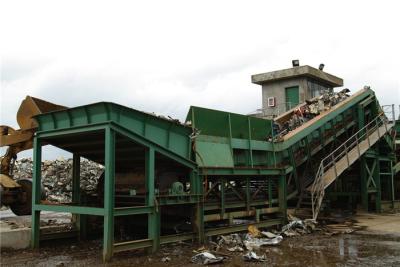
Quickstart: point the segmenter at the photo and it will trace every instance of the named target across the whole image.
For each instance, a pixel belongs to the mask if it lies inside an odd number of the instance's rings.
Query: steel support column
[[[105,131],[105,159],[104,200],[104,218],[103,241],[103,260],[106,261],[110,260],[113,254],[114,240],[114,208],[115,180],[115,132],[108,126]]]
[[[368,195],[367,180],[368,180],[366,168],[365,166],[367,165],[366,158],[365,156],[362,156],[360,160],[360,183],[361,189],[360,187],[361,202],[363,210],[368,211]]]
[[[381,204],[382,196],[380,172],[379,156],[378,156],[374,159],[375,161],[376,166],[373,176],[374,174],[374,179],[376,187],[377,192],[376,193],[376,204],[375,202],[377,212],[381,212]]]
[[[148,147],[145,151],[145,171],[147,191],[146,206],[153,207],[152,212],[148,216],[148,239],[152,240],[152,246],[149,251],[150,254],[158,250],[160,243],[160,211],[158,206],[156,206],[155,189],[155,151],[153,147]]]
[[[198,200],[198,201],[194,206],[194,210],[192,216],[193,231],[198,234],[197,235],[198,243],[201,243],[200,244],[204,242],[204,206],[203,191],[202,176],[199,176],[197,172],[193,170],[192,170],[190,174],[190,178],[191,194],[195,194],[196,195],[201,196]]]
[[[280,210],[283,215],[283,219],[285,223],[287,220],[287,194],[286,181],[286,177],[285,175],[281,175],[279,178],[279,187],[278,191],[279,197],[278,195],[279,202],[279,206]]]
[[[39,248],[40,232],[40,210],[36,210],[35,205],[40,204],[41,188],[41,169],[42,147],[42,142],[38,137],[34,137],[33,148],[33,174],[32,197],[32,204],[31,239],[31,248]]]
[[[72,193],[72,201],[75,205],[80,206],[81,206],[82,202],[81,201],[80,178],[80,162],[81,156],[75,153],[73,155],[73,165],[72,186],[73,190]],[[85,215],[77,214],[73,214],[73,221],[75,224],[76,229],[79,231],[79,240],[85,240],[86,238],[86,234]]]
[[[223,218],[225,213],[225,194],[226,188],[225,184],[226,180],[223,178],[221,178],[219,179],[220,183],[220,217]]]

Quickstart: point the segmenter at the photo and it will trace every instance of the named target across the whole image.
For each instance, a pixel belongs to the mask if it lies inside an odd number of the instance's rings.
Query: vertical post
[[[155,207],[155,151],[153,147],[150,147],[145,150],[145,172],[146,180],[147,194],[146,205],[153,208],[152,213],[148,214],[148,238],[152,240],[152,247],[147,251],[150,253],[156,252],[158,250],[160,243],[160,214],[159,207]]]
[[[80,206],[80,157],[79,155],[74,153],[73,155],[72,174],[72,202],[75,206],[76,205]],[[76,228],[79,232],[79,240],[80,238],[80,233],[81,229],[80,224],[80,217],[82,217],[78,214],[72,214],[72,221],[75,225]]]
[[[196,194],[197,196],[196,197],[197,203],[195,204],[194,211],[192,215],[193,216],[192,220],[193,230],[197,235],[198,243],[200,244],[204,242],[204,216],[203,211],[202,180],[202,176],[199,176],[198,173],[192,170],[190,174],[191,188],[191,194]]]
[[[40,204],[41,188],[41,166],[42,148],[42,144],[40,138],[35,135],[33,145],[33,174],[32,197],[32,210],[31,233],[31,248],[39,248],[40,232],[40,210],[36,210],[36,204]]]
[[[250,195],[251,197],[250,192],[250,178],[248,177],[246,177],[246,209],[249,214],[250,210],[250,201],[251,203]]]
[[[380,167],[379,156],[377,155],[374,159],[376,162],[376,166],[374,172],[374,179],[376,187],[376,210],[378,213],[381,212],[381,186],[380,171]]]
[[[224,218],[225,210],[225,178],[220,178],[220,202],[220,218],[222,219]]]
[[[109,126],[105,130],[105,159],[104,200],[104,218],[103,241],[103,260],[106,261],[110,260],[113,254],[114,238],[114,210],[115,178],[115,133]]]
[[[252,143],[251,126],[250,117],[248,117],[248,135],[249,135],[248,137],[250,158],[250,166],[253,167],[253,159],[252,146],[251,141]]]
[[[74,153],[73,156],[73,166],[72,185],[73,190],[72,195],[72,202],[75,204],[80,204],[80,155]]]
[[[72,202],[77,205],[80,206],[82,203],[81,197],[80,182],[80,160],[81,158],[79,154],[74,153],[73,156],[73,166],[72,187],[73,188],[72,195]],[[86,228],[85,219],[86,219],[85,215],[75,214],[73,214],[73,221],[75,222],[75,226],[79,232],[79,240],[85,240],[86,238]]]
[[[391,180],[391,193],[392,207],[394,210],[395,206],[395,196],[394,179],[393,162],[394,161],[390,160],[390,168],[391,178],[390,176]],[[394,104],[393,107],[394,109]]]
[[[281,175],[279,178],[279,188],[278,192],[279,196],[278,195],[279,203],[279,207],[282,214],[284,223],[286,223],[287,219],[287,196],[286,181],[286,177],[285,175]]]
[[[367,161],[365,156],[362,156],[360,161],[360,165],[361,177],[360,175],[361,181],[360,180],[361,189],[360,187],[361,202],[362,206],[365,211],[368,211],[368,199],[367,176],[367,170],[366,172],[367,165]]]
[[[228,114],[228,120],[229,136],[229,140],[231,155],[233,159],[234,157],[233,149],[232,140],[232,132],[231,117],[229,112]]]
[[[272,120],[271,121],[271,128],[272,144],[273,155],[274,167],[276,167],[277,163],[276,156],[275,147],[274,143],[275,145],[274,138],[275,140],[274,131],[274,124]]]
[[[271,179],[272,180],[271,176],[268,176],[268,196],[269,208],[272,208],[272,183]]]

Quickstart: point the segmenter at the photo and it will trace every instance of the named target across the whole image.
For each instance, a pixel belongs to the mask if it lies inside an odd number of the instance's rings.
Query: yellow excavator
[[[32,197],[32,180],[30,176],[23,179],[15,180],[13,178],[13,168],[19,152],[33,148],[33,140],[34,134],[37,129],[38,125],[36,121],[33,117],[36,115],[53,111],[66,109],[67,107],[58,105],[36,98],[29,96],[27,96],[22,102],[17,113],[17,121],[21,129],[16,130],[8,126],[0,125],[0,147],[8,147],[4,156],[0,157],[0,194],[1,204],[4,205],[9,206],[16,215],[31,215]]]

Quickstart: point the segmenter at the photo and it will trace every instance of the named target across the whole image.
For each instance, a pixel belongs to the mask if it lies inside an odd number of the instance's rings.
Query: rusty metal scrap
[[[282,141],[282,139],[285,135],[299,127],[308,121],[321,114],[322,112],[330,110],[331,108],[344,100],[349,97],[348,92],[349,94],[350,90],[346,88],[338,92],[326,92],[319,96],[306,101],[305,104],[292,110],[290,116],[284,121],[274,121],[273,129],[274,133],[273,138],[271,136],[268,141]]]

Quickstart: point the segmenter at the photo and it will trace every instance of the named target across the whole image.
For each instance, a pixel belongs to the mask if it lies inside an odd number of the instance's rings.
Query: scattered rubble
[[[274,238],[278,236],[278,235],[275,234],[267,231],[262,231],[261,234],[266,237],[269,238]]]
[[[210,264],[219,263],[223,261],[224,259],[224,257],[218,257],[208,252],[203,252],[198,254],[197,254],[191,258],[191,260],[193,263],[206,265]]]
[[[245,250],[243,248],[239,246],[234,246],[236,247],[227,248],[228,251],[233,252],[242,252]]]
[[[290,222],[286,225],[282,227],[281,233],[287,237],[295,236],[300,235],[312,233],[316,228],[316,224],[318,224],[313,220],[311,219],[301,220],[295,217],[289,217]]]
[[[248,254],[243,255],[243,260],[249,262],[262,262],[266,261],[266,257],[265,254],[261,256],[258,256],[255,252],[251,251],[247,253]]]
[[[43,187],[49,201],[61,203],[71,201],[72,193],[72,159],[65,159],[61,158],[54,160],[47,160],[42,163],[42,181]],[[87,193],[93,192],[97,188],[98,179],[105,168],[101,165],[86,159],[82,159],[80,168],[81,170],[80,189]],[[32,159],[28,158],[23,158],[16,161],[14,165],[13,174],[15,180],[22,179],[32,179],[33,165]]]
[[[242,238],[241,238],[239,234],[235,233],[228,236],[223,236],[223,235],[218,238],[220,238],[218,242],[218,246],[228,245],[229,246],[242,246],[243,244]]]
[[[273,129],[274,135],[273,133],[274,139],[273,140],[277,142],[282,141],[284,136],[302,125],[306,122],[312,119],[317,116],[322,112],[327,111],[350,96],[348,94],[350,91],[347,87],[339,92],[333,92],[329,91],[324,93],[320,96],[307,100],[305,104],[300,106],[294,110],[286,120],[280,122],[274,121]],[[272,137],[270,137],[268,141],[272,141]]]
[[[167,256],[168,257],[164,257],[160,260],[163,262],[167,262],[171,261],[171,258]]]
[[[267,261],[266,255],[260,256],[256,254],[265,246],[277,246],[283,241],[284,237],[289,237],[303,235],[312,233],[315,231],[324,231],[326,234],[331,235],[339,233],[349,233],[355,229],[350,227],[349,222],[342,224],[334,224],[323,226],[317,226],[317,222],[315,220],[309,219],[302,220],[289,214],[288,217],[289,223],[283,226],[279,232],[279,230],[267,231],[261,231],[255,225],[250,225],[246,234],[235,233],[228,235],[222,235],[217,238],[217,243],[211,241],[208,243],[212,245],[211,250],[207,250],[207,247],[202,247],[195,251],[196,255],[192,258],[192,262],[207,264],[214,263],[214,260],[221,260],[222,262],[223,257],[216,257],[213,253],[229,257],[234,253],[241,253],[244,261],[259,262]],[[220,251],[222,249],[232,253],[230,254],[225,254]],[[264,252],[270,251],[268,248]]]
[[[283,237],[279,235],[279,236],[276,237],[271,239],[265,238],[254,238],[249,235],[248,235],[246,239],[243,242],[247,250],[252,251],[255,249],[259,249],[261,246],[278,245],[283,239]]]

